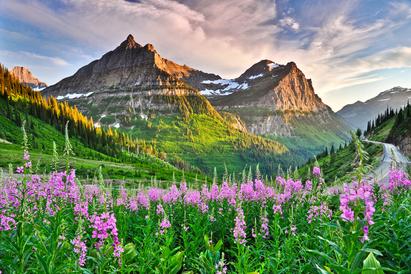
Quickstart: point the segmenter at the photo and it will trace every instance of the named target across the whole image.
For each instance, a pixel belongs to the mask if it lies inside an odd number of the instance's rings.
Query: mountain
[[[364,130],[367,128],[368,121],[375,119],[378,115],[384,112],[388,108],[399,109],[408,103],[406,102],[411,99],[411,89],[407,88],[399,87],[394,87],[394,88],[387,90],[368,100],[364,102],[358,101],[352,104],[347,105],[337,112],[350,126],[356,129],[357,128]]]
[[[71,157],[70,164],[75,167],[77,175],[82,178],[93,178],[100,167],[105,178],[116,179],[137,179],[141,182],[148,181],[153,179],[171,181],[175,178],[189,178],[193,181],[198,175],[202,177],[197,170],[181,170],[158,158],[154,153],[149,154],[145,151],[150,147],[149,143],[145,145],[117,131],[94,128],[92,120],[84,116],[75,109],[64,102],[57,102],[55,98],[44,99],[41,93],[33,90],[25,84],[21,84],[5,67],[0,64],[0,156],[0,173],[2,168],[9,168],[9,164],[15,167],[22,164],[22,150],[23,134],[21,128],[24,120],[29,143],[29,147],[34,171],[43,173],[51,170],[53,158],[53,141],[59,155],[58,166],[63,170],[65,166],[65,156],[63,156],[63,150],[65,143],[65,130],[66,121],[70,121],[68,128],[72,147],[75,155]]]
[[[209,79],[202,81],[200,85],[196,86],[203,94],[207,96],[218,111],[231,113],[237,116],[244,122],[245,126],[250,132],[277,140],[287,144],[289,148],[297,150],[301,153],[308,154],[312,153],[316,154],[326,146],[337,145],[348,138],[348,126],[325,104],[321,100],[314,90],[311,80],[306,77],[293,61],[285,65],[281,65],[269,60],[263,60],[253,65],[237,78],[232,80],[220,79],[215,80]]]
[[[227,163],[227,168],[240,171],[247,164],[259,164],[268,171],[273,171],[280,162],[284,164],[284,158],[278,157],[288,151],[285,146],[276,141],[268,140],[247,132],[243,124],[235,115],[228,113],[219,113],[205,96],[201,94],[195,86],[200,84],[207,79],[222,79],[217,75],[203,72],[184,65],[180,65],[161,57],[152,44],[142,46],[135,41],[133,36],[129,35],[116,49],[105,54],[100,58],[81,68],[73,75],[44,90],[43,95],[54,96],[59,100],[67,101],[85,114],[93,117],[96,126],[111,126],[127,131],[135,137],[155,144],[156,149],[165,152],[167,158],[179,166],[186,162],[207,172],[212,172],[215,166],[223,170],[222,164]],[[289,159],[286,164],[290,164],[293,159]]]
[[[201,73],[186,66],[181,66],[161,57],[157,52],[153,45],[149,44],[142,46],[135,41],[133,36],[129,35],[116,49],[105,54],[98,60],[94,61],[80,69],[73,75],[44,90],[44,95],[54,95],[60,100],[66,99],[75,101],[79,108],[85,113],[94,117],[109,115],[116,117],[116,124],[124,125],[124,121],[119,121],[129,114],[138,114],[142,117],[147,117],[151,114],[170,114],[182,111],[186,115],[190,113],[205,113],[219,116],[209,102],[194,89],[179,79],[183,77],[201,77]],[[95,108],[92,106],[100,106]]]
[[[41,81],[33,75],[29,69],[25,67],[20,66],[16,66],[11,70],[11,74],[18,79],[19,82],[28,86],[36,90],[41,90],[47,87],[47,84]]]

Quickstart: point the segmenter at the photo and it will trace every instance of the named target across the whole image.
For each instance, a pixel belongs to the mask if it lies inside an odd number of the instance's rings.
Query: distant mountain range
[[[337,112],[351,127],[355,129],[359,128],[365,130],[367,126],[368,121],[373,120],[380,114],[384,112],[387,108],[391,108],[397,110],[405,106],[411,98],[411,88],[395,87],[394,88],[387,90],[368,100],[364,102],[358,101],[353,104],[345,105],[341,110]]]
[[[41,81],[33,75],[29,69],[25,67],[20,66],[16,66],[11,70],[11,74],[15,76],[18,80],[19,82],[31,87],[32,89],[37,90],[41,90],[47,87],[47,84]]]
[[[236,169],[250,162],[270,165],[272,171],[279,163],[288,164],[299,164],[328,146],[340,143],[347,139],[348,126],[315,94],[311,81],[304,76],[295,63],[280,65],[268,60],[263,60],[252,66],[236,79],[224,79],[215,73],[208,73],[162,58],[151,43],[144,46],[137,43],[131,34],[117,48],[78,70],[75,74],[42,91],[47,96],[54,95],[59,100],[66,100],[94,119],[96,126],[110,126],[127,130],[139,138],[150,140],[156,140],[159,147],[175,158],[181,158],[196,166],[210,170],[218,162],[236,163]]]

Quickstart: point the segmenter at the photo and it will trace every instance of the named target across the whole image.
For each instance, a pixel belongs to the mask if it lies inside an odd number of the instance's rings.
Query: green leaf
[[[215,246],[214,249],[215,253],[216,252],[220,250],[223,244],[222,240],[219,240]]]
[[[370,252],[366,259],[363,262],[363,266],[362,273],[365,274],[384,274],[384,273],[381,266],[379,262],[375,257],[372,252]]]
[[[362,251],[372,253],[378,256],[383,256],[383,255],[379,250],[370,248],[365,248],[363,249],[362,250]]]
[[[326,270],[320,267],[319,265],[315,264],[316,268],[318,269],[321,274],[329,274],[332,272],[329,272]]]
[[[124,252],[123,256],[128,259],[131,260],[137,256],[137,252],[133,243],[129,243],[124,246]]]

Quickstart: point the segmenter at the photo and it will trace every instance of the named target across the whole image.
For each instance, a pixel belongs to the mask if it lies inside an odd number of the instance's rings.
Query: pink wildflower
[[[312,174],[317,177],[320,177],[321,173],[321,171],[320,167],[315,166],[314,168],[313,166]]]
[[[24,171],[24,167],[22,166],[18,167],[17,167],[16,171],[18,174],[22,174]]]
[[[87,246],[86,246],[85,242],[81,240],[81,236],[77,236],[76,238],[72,240],[72,243],[74,246],[73,250],[75,253],[80,255],[79,259],[78,264],[83,267],[85,265],[86,261]]]
[[[166,218],[164,218],[160,224],[160,234],[164,234],[165,233],[167,229],[171,227],[171,225],[170,221]]]
[[[279,213],[281,216],[283,213],[281,205],[276,204],[278,205],[273,205],[273,212],[274,214]]]
[[[240,207],[242,206],[238,206],[236,210],[237,214],[235,218],[235,225],[233,235],[234,233],[234,238],[236,243],[242,244],[242,245],[246,243],[246,234],[245,230],[246,228],[246,224],[244,218],[244,213],[242,208]]]

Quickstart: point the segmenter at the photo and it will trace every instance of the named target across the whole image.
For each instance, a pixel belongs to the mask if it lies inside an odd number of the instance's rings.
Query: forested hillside
[[[154,149],[152,145],[132,138],[124,133],[108,128],[107,129],[94,127],[93,120],[80,113],[77,109],[63,102],[58,102],[54,97],[44,98],[40,92],[34,91],[29,87],[19,83],[4,66],[0,66],[0,147],[2,154],[9,156],[1,159],[0,166],[7,167],[9,163],[17,163],[20,159],[20,145],[22,141],[22,133],[20,128],[24,120],[30,140],[31,147],[37,160],[41,160],[39,164],[43,170],[50,167],[51,157],[53,150],[53,141],[61,155],[64,144],[64,132],[65,126],[68,121],[68,129],[74,149],[75,157],[73,161],[79,174],[85,176],[93,176],[99,166],[103,166],[103,172],[111,178],[131,178],[146,179],[155,178],[165,180],[171,180],[174,172],[179,179],[183,175],[182,171],[155,157],[162,155]],[[185,176],[195,178],[195,173],[187,170]]]

